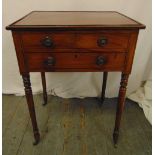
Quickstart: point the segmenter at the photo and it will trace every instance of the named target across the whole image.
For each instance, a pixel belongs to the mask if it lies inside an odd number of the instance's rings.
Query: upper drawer
[[[101,49],[126,49],[128,45],[129,35],[120,33],[112,32],[107,32],[103,33],[92,33],[82,34],[78,34],[76,37],[76,47],[78,48],[82,48]]]
[[[49,52],[52,49],[79,49],[77,48],[86,49],[126,49],[128,45],[129,35],[129,33],[112,32],[92,33],[73,33],[69,32],[67,33],[61,32],[63,33],[57,32],[54,33],[50,32],[26,32],[21,35],[23,45],[26,52],[28,51],[29,52],[34,51],[32,52],[37,52],[38,49],[43,50],[45,50]]]

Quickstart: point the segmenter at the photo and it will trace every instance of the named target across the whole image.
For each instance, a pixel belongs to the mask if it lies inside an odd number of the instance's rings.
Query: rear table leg
[[[43,89],[43,105],[46,105],[47,103],[47,96],[46,87],[46,83],[45,72],[41,72],[42,85]]]
[[[101,100],[99,104],[101,107],[105,99],[106,83],[107,83],[108,72],[104,72],[103,75],[103,82],[102,87]]]

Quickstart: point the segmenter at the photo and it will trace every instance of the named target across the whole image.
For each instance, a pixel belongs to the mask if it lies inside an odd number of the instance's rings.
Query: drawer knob
[[[96,64],[99,66],[105,64],[106,62],[106,61],[105,57],[102,56],[98,56],[96,60]]]
[[[50,40],[52,39],[47,36],[46,38],[45,38],[41,41],[43,46],[48,47],[52,47],[54,44],[52,40]]]
[[[55,58],[53,57],[48,57],[44,62],[45,65],[48,66],[54,66],[56,62]]]
[[[108,42],[108,40],[104,37],[100,37],[102,38],[99,38],[97,42],[98,46],[102,46],[101,47],[107,44]]]

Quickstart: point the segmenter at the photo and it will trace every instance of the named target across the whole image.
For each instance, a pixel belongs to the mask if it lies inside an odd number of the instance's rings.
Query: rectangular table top
[[[100,28],[120,28],[137,29],[144,28],[146,27],[142,24],[124,15],[114,11],[32,11],[32,12],[10,25],[5,28],[8,29],[25,29],[44,28],[42,29],[51,28]]]

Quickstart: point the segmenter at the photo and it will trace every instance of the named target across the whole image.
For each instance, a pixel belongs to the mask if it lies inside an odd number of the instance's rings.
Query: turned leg
[[[41,76],[43,89],[43,105],[46,105],[47,103],[47,96],[46,87],[46,83],[45,72],[41,72]]]
[[[115,146],[116,146],[118,140],[119,132],[121,118],[124,107],[125,99],[126,92],[126,88],[128,80],[129,74],[124,74],[122,73],[120,85],[118,100],[117,107],[116,115],[115,126],[113,136],[113,138]]]
[[[31,121],[32,123],[34,136],[35,140],[34,145],[38,144],[39,140],[40,140],[40,136],[37,124],[35,110],[33,98],[32,91],[31,87],[30,78],[29,74],[23,74],[22,76],[25,89],[25,93],[27,102],[30,115]]]

